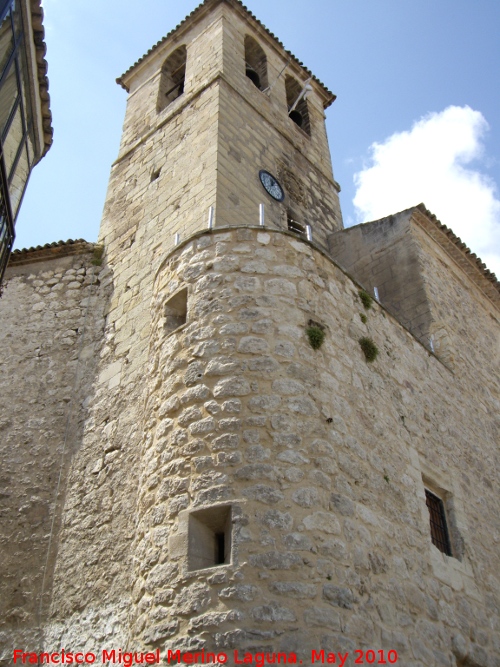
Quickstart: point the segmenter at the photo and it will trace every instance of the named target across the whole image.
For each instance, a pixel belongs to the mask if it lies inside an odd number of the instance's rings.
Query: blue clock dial
[[[284,201],[285,194],[283,189],[277,180],[273,175],[268,172],[264,170],[260,170],[259,174],[259,178],[264,188],[269,195],[274,199],[279,202]]]

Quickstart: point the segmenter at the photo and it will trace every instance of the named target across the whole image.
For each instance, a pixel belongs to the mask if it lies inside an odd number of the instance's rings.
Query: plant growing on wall
[[[324,341],[325,335],[324,327],[321,325],[310,320],[306,329],[306,334],[308,338],[310,344],[312,348],[316,350],[320,348]]]
[[[365,356],[367,362],[373,362],[376,358],[379,352],[379,351],[375,343],[371,339],[366,337],[362,337],[358,341]]]
[[[372,296],[365,290],[359,290],[358,294],[360,299],[363,304],[363,305],[367,310],[371,308],[373,300]]]
[[[94,248],[93,254],[93,258],[91,262],[92,265],[97,266],[101,266],[102,264],[102,258],[104,251],[104,247],[102,246],[97,246],[97,244]]]

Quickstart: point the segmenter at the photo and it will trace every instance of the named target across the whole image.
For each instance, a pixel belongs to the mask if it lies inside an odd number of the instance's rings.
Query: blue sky
[[[500,3],[496,0],[420,0],[416,2],[397,0],[247,0],[246,5],[282,42],[338,96],[328,113],[327,126],[335,176],[342,188],[341,201],[346,226],[379,217],[422,202],[452,229],[500,276],[500,89],[497,81],[500,62]],[[32,175],[17,226],[16,248],[73,238],[96,241],[110,168],[117,154],[127,95],[114,80],[199,4],[190,0],[44,0],[47,52],[55,144]]]

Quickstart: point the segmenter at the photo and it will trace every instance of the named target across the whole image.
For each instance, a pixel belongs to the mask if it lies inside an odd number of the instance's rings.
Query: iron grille
[[[449,556],[452,556],[443,501],[437,496],[425,489],[427,507],[429,512],[431,535],[432,542],[440,551]]]

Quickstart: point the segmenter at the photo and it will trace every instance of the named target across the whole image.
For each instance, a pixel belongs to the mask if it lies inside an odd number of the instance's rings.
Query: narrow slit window
[[[267,65],[267,58],[265,52],[256,41],[256,40],[246,34],[244,43],[245,49],[245,61],[246,75],[259,90],[263,91],[268,88]]]
[[[290,119],[299,127],[309,135],[311,134],[310,120],[307,101],[305,95],[301,97],[303,91],[303,87],[297,80],[287,74],[285,78],[285,83],[288,111]]]
[[[184,92],[186,65],[186,57],[187,55],[186,46],[182,45],[168,57],[163,65],[161,73],[157,107],[158,113],[164,109]]]
[[[426,504],[429,512],[430,528],[432,543],[443,553],[449,556],[452,556],[451,548],[445,510],[443,500],[425,488]]]
[[[165,306],[165,329],[168,334],[187,322],[188,289],[184,288],[169,299]]]
[[[231,562],[231,506],[217,506],[211,508],[195,511],[189,515],[188,536],[188,567],[190,571],[220,566]]]
[[[225,535],[222,531],[221,533],[215,533],[216,545],[217,552],[216,555],[216,561],[215,565],[220,565],[225,563],[226,554],[225,551]]]

